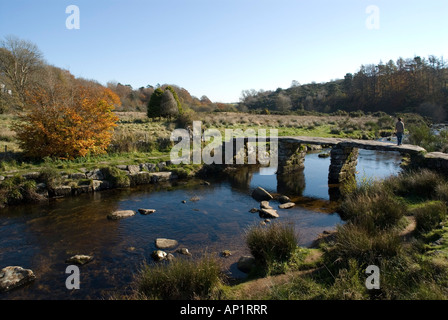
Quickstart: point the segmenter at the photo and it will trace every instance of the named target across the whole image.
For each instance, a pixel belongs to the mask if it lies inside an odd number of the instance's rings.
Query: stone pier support
[[[277,174],[287,174],[292,172],[303,171],[305,164],[304,164],[307,147],[296,142],[282,141],[280,139],[278,149],[278,167]]]
[[[329,169],[328,182],[330,184],[337,184],[342,182],[348,178],[354,177],[356,170],[358,154],[358,148],[337,145],[330,151],[331,161]]]

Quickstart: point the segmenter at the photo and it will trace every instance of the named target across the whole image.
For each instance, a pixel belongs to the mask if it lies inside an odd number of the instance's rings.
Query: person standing
[[[404,132],[404,124],[402,120],[403,119],[399,117],[397,122],[395,126],[395,133],[397,137],[397,144],[398,146],[402,145],[402,140]]]

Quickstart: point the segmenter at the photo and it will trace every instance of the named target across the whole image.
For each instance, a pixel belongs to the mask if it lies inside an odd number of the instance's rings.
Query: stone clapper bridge
[[[300,136],[281,136],[275,138],[278,142],[278,163],[277,174],[289,174],[298,171],[303,170],[305,165],[305,157],[307,150],[307,145],[314,145],[327,146],[332,148],[330,154],[331,160],[329,168],[328,181],[329,185],[339,184],[346,179],[355,175],[358,155],[358,149],[400,152],[402,155],[406,155],[410,157],[409,167],[414,168],[426,168],[438,171],[442,174],[448,175],[448,154],[437,152],[428,153],[424,148],[418,146],[406,144],[399,146],[393,143],[368,140],[363,140],[340,138],[331,138]],[[242,151],[247,156],[249,137],[235,137],[233,140],[233,153],[234,157],[240,156]],[[266,137],[266,142],[270,141],[270,137]],[[244,145],[244,150],[240,147]]]

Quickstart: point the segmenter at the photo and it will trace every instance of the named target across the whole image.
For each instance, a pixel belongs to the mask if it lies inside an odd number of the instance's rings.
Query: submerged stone
[[[287,209],[291,208],[295,206],[295,203],[291,202],[287,202],[289,203],[286,203],[279,205],[279,208],[282,209]]]
[[[32,281],[36,278],[32,270],[23,268],[19,266],[9,266],[0,270],[0,292],[4,292],[23,285]]]
[[[66,260],[66,263],[72,263],[80,265],[83,265],[93,260],[93,257],[88,255],[75,255]]]
[[[178,244],[179,243],[175,240],[162,238],[158,238],[155,242],[157,248],[162,249],[166,249],[176,247]]]
[[[111,220],[116,220],[124,218],[133,216],[135,215],[135,211],[131,210],[122,210],[120,211],[116,211],[108,215],[107,218]]]

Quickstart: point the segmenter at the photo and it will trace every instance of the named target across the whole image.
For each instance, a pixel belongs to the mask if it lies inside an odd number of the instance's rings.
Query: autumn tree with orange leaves
[[[72,159],[89,155],[104,154],[112,138],[114,128],[118,119],[113,110],[116,105],[120,105],[120,98],[109,89],[90,81],[74,79],[70,74],[60,74],[62,70],[50,70],[47,79],[47,83],[32,89],[28,94],[27,110],[21,117],[20,122],[15,125],[14,129],[20,142],[20,145],[26,156],[37,158],[49,157],[63,159]]]

